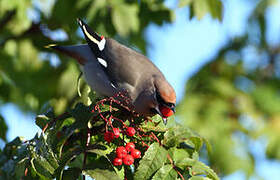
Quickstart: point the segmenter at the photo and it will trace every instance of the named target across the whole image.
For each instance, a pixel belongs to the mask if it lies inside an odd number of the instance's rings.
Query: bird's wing
[[[111,79],[118,84],[123,84],[127,83],[136,88],[138,82],[145,80],[149,80],[145,78],[150,78],[155,73],[160,72],[157,68],[148,58],[141,54],[123,45],[112,39],[107,38],[105,49],[104,48],[105,59],[108,65],[107,70]]]
[[[99,63],[109,78],[116,87],[124,87],[128,89],[132,87],[135,88],[138,82],[145,80],[145,78],[150,78],[155,73],[161,75],[163,75],[154,64],[148,59],[143,55],[123,45],[112,39],[100,36],[95,32],[85,23],[82,20],[78,19],[78,23],[83,32],[83,33],[88,44],[94,55],[96,56]]]

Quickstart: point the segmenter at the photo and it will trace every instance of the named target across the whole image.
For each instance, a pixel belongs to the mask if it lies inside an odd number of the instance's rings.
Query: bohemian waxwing
[[[145,116],[151,116],[157,114],[161,115],[166,123],[167,112],[171,110],[175,112],[176,95],[174,90],[170,84],[169,84],[160,70],[145,56],[125,46],[110,38],[106,38],[99,35],[90,29],[90,27],[78,18],[78,23],[85,37],[87,44],[80,45],[66,46],[50,45],[49,47],[54,49],[76,59],[80,65],[86,80],[90,87],[99,94],[105,96],[113,96],[121,91],[126,90],[132,101],[135,111]]]

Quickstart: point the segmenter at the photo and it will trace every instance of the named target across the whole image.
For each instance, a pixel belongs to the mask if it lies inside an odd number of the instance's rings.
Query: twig
[[[7,12],[6,12],[4,16],[0,21],[0,30],[2,30],[5,25],[11,20],[16,13],[16,10],[11,10]]]
[[[167,157],[171,164],[173,168],[181,178],[183,180],[185,180],[182,174],[177,170],[175,165],[174,164],[172,159],[168,153],[167,156]]]
[[[87,128],[87,135],[86,148],[86,150],[89,146],[91,134],[91,132],[89,128]],[[84,170],[85,169],[87,156],[87,151],[84,151],[84,157],[82,169]],[[83,175],[83,180],[85,180],[85,175]]]

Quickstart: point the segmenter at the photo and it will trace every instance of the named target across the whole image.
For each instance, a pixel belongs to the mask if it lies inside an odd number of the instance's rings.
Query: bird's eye
[[[175,107],[175,104],[173,103],[166,103],[167,106],[171,108]]]

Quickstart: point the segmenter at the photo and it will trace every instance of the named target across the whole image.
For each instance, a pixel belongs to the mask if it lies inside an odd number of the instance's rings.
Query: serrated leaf
[[[180,166],[180,162],[184,161],[186,158],[187,160],[191,158],[190,157],[189,153],[185,150],[183,149],[171,148],[168,150],[170,157],[171,155],[171,158],[176,166],[182,169],[184,169],[184,167]]]
[[[176,179],[178,174],[177,173],[173,168],[171,164],[167,164],[169,165],[166,165],[160,168],[153,177],[152,179],[155,180],[172,180]]]
[[[109,180],[107,179],[114,180],[120,180],[120,179],[115,172],[107,170],[97,169],[93,169],[95,170],[87,170],[83,171],[84,173],[89,175],[91,177],[98,180]]]
[[[177,160],[175,163],[176,166],[182,169],[186,169],[184,168],[195,165],[196,161],[196,160],[189,158],[185,157],[187,158],[180,159],[182,160]]]
[[[189,138],[193,136],[193,133],[188,129],[183,127],[177,126],[173,128],[171,128],[164,134],[164,138],[163,143],[165,146],[172,147],[179,145],[179,143],[186,141]]]
[[[17,137],[10,142],[6,144],[5,148],[8,148],[14,146],[12,147],[20,146],[22,143],[24,139],[23,137]],[[4,150],[5,152],[5,149]]]
[[[40,127],[42,130],[44,128],[46,124],[50,121],[49,117],[48,117],[45,115],[38,115],[35,120],[36,125]]]
[[[143,122],[141,126],[144,131],[147,132],[151,131],[158,132],[164,132],[168,130],[164,124],[163,125],[162,117],[158,116],[160,115],[156,115],[152,117],[152,121],[144,122]]]
[[[43,134],[37,139],[35,136],[34,140],[36,144],[35,148],[35,152],[31,152],[32,156],[35,158],[44,158],[55,170],[58,166],[58,161],[54,153],[50,147],[47,143],[46,139],[47,137],[48,136]]]
[[[199,161],[195,161],[194,165],[193,163],[191,170],[190,168],[190,175],[194,176],[197,175],[205,175],[210,178],[214,180],[219,180],[219,177],[217,175],[210,167]]]
[[[47,160],[41,157],[35,157],[37,158],[32,158],[31,163],[32,166],[36,173],[41,176],[47,178],[51,179],[53,178],[53,174],[55,169],[49,164]]]
[[[110,154],[113,150],[113,148],[107,147],[103,145],[99,145],[97,144],[95,148],[87,151],[87,152],[91,152],[97,154],[101,156],[107,156],[105,155]]]
[[[190,137],[189,139],[185,141],[186,143],[194,147],[196,149],[194,150],[198,152],[201,148],[203,144],[203,142],[202,138],[198,137]]]
[[[157,143],[153,143],[146,152],[139,164],[139,166],[136,171],[134,178],[138,180],[142,180],[149,179],[151,175],[157,171],[157,170],[163,166],[167,158],[167,150],[166,150]]]

